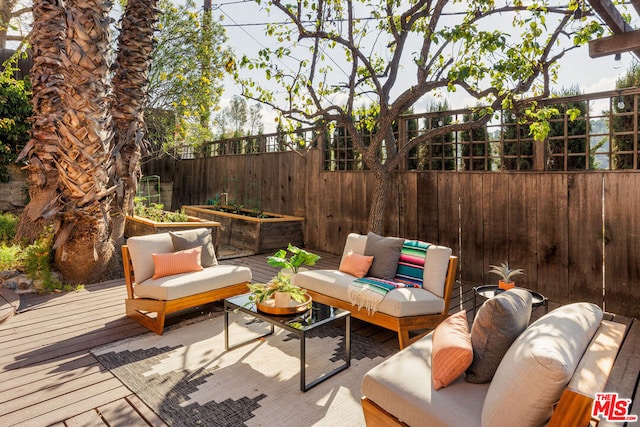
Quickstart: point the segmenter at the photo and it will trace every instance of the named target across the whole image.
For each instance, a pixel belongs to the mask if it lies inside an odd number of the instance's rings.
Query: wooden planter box
[[[185,213],[201,218],[215,221],[220,223],[220,244],[233,246],[237,248],[249,250],[257,254],[274,252],[279,249],[286,248],[289,243],[301,247],[304,243],[302,230],[304,218],[267,212],[263,212],[268,218],[260,218],[214,210],[210,205],[187,206],[182,207]],[[250,214],[251,210],[240,210]]]
[[[159,222],[151,220],[147,218],[136,216],[126,216],[125,231],[125,238],[142,235],[154,234],[172,231],[177,231],[200,228],[207,228],[211,230],[212,240],[213,245],[217,252],[220,236],[220,223],[213,221],[200,218],[190,215],[188,222]]]

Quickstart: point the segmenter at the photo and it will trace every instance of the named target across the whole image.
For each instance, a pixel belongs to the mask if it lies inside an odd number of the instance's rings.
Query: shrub
[[[7,242],[11,241],[15,237],[18,218],[17,216],[11,213],[0,213],[0,242]]]
[[[17,156],[28,141],[31,124],[28,119],[31,115],[32,107],[30,102],[31,92],[29,79],[17,80],[12,76],[13,64],[8,62],[6,69],[0,73],[0,182],[9,182],[10,176],[6,165],[16,160]]]

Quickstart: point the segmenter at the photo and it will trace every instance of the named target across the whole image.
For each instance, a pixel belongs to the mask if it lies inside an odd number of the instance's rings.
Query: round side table
[[[500,289],[498,285],[482,285],[480,286],[474,287],[473,312],[473,316],[475,319],[476,309],[476,298],[479,296],[485,300],[490,299],[505,291]],[[546,314],[548,311],[548,299],[540,293],[536,291],[521,287],[517,287],[514,289],[523,289],[529,292],[532,297],[532,309],[537,307],[544,306],[545,312]]]

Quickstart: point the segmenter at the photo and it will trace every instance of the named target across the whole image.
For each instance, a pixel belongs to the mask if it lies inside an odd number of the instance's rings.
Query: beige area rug
[[[170,426],[364,426],[364,420],[360,404],[362,375],[396,350],[373,341],[352,333],[352,355],[350,367],[303,393],[299,386],[299,339],[278,327],[275,334],[230,351],[225,351],[223,319],[222,314],[212,319],[170,329],[162,336],[148,334],[94,349],[93,354]],[[312,337],[307,337],[307,382],[344,363],[344,323],[316,328]],[[265,324],[239,313],[231,313],[230,344],[235,344],[267,331]]]

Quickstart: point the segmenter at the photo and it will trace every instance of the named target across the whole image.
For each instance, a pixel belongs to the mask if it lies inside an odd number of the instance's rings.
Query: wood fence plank
[[[569,261],[568,294],[572,301],[590,301],[602,306],[603,262],[602,239],[602,173],[582,174],[568,175],[568,235]],[[558,301],[566,303],[570,301]]]
[[[514,278],[518,285],[536,290],[538,286],[537,275],[537,218],[536,214],[538,194],[536,175],[529,173],[514,173],[509,176],[508,229],[508,258],[511,268],[523,268],[527,275]]]
[[[630,189],[640,189],[640,174],[610,174],[605,181],[605,261],[606,287],[604,299],[606,310],[616,313],[631,316],[640,316],[640,310],[638,306],[640,299],[640,270],[638,260],[640,260],[640,216],[636,213],[640,212],[640,198],[631,196]]]
[[[537,284],[536,289],[552,301],[570,301],[568,282],[569,247],[567,206],[568,200],[567,174],[537,174],[538,185],[537,218],[536,229],[537,235],[536,239],[537,245]]]
[[[509,204],[509,182],[504,176],[512,176],[506,173],[505,174],[483,175],[483,198],[481,202],[483,206],[483,241],[482,245],[484,254],[485,264],[483,270],[485,273],[483,283],[497,283],[498,278],[495,275],[486,273],[490,264],[499,264],[509,260],[509,211],[511,207]]]
[[[461,274],[461,281],[464,283],[482,284],[484,280],[484,275],[488,265],[485,261],[485,255],[483,246],[484,238],[484,205],[477,202],[477,194],[481,194],[483,189],[483,175],[479,173],[461,174],[459,178],[460,184],[460,226],[463,231],[459,255],[459,262]]]
[[[437,185],[437,197],[435,205],[437,212],[437,216],[432,220],[434,224],[437,224],[437,240],[431,240],[437,242],[438,244],[451,247],[454,255],[460,254],[460,240],[459,236],[460,226],[460,185],[459,176],[454,176],[443,174],[438,174]]]

